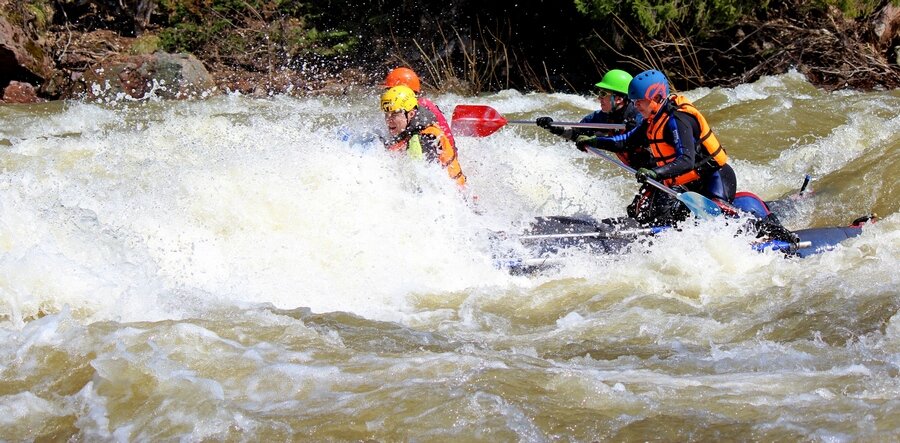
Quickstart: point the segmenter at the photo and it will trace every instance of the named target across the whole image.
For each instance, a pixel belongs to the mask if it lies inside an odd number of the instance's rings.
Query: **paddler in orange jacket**
[[[435,121],[438,126],[444,133],[447,137],[455,151],[456,147],[455,140],[447,120],[437,105],[425,96],[421,88],[421,83],[419,78],[413,70],[407,67],[399,67],[392,70],[386,77],[382,85],[385,89],[401,85],[407,86],[415,92],[419,107],[427,110],[434,115]]]
[[[730,203],[734,200],[736,189],[736,179],[733,169],[727,163],[727,155],[701,113],[682,95],[669,95],[668,79],[658,70],[649,70],[637,75],[629,84],[628,93],[644,119],[641,125],[624,134],[608,137],[579,137],[575,143],[616,152],[629,149],[633,146],[649,146],[656,167],[637,169],[636,178],[643,183],[648,178],[661,181],[668,186],[679,186],[687,190],[697,192],[711,199]],[[683,209],[674,219],[683,218],[686,214]]]
[[[459,164],[457,152],[446,134],[437,124],[433,116],[428,112],[420,111],[417,98],[413,90],[406,86],[401,85],[392,87],[382,94],[380,104],[390,136],[386,144],[387,149],[393,151],[404,151],[413,158],[424,158],[430,161],[437,161],[446,169],[449,176],[460,186],[465,185],[466,179]]]

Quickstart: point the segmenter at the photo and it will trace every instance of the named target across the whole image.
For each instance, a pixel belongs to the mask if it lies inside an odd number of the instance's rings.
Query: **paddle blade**
[[[689,191],[678,194],[677,199],[685,204],[692,213],[700,218],[706,219],[716,217],[722,214],[721,208],[714,202],[698,193]]]
[[[455,135],[460,136],[485,137],[495,132],[502,127],[506,125],[507,121],[501,114],[489,106],[479,105],[457,105],[453,112],[451,129]]]

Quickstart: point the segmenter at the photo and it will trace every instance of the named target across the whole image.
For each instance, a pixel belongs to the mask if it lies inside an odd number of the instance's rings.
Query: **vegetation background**
[[[677,89],[738,84],[794,68],[804,73],[814,84],[829,89],[900,88],[900,0],[696,0],[542,0],[522,1],[430,0],[96,0],[24,0],[6,4],[5,15],[31,27],[37,36],[48,40],[53,53],[77,51],[83,36],[105,31],[101,37],[127,40],[126,49],[132,53],[187,52],[196,55],[224,89],[323,92],[329,85],[372,84],[380,80],[389,69],[402,64],[414,68],[431,89],[473,94],[510,88],[523,90],[585,92],[609,69],[620,68],[634,73],[652,67],[666,71]],[[57,62],[63,84],[104,54],[99,53],[75,63]],[[65,95],[66,85],[43,89],[46,95]],[[7,72],[0,82],[16,76]]]

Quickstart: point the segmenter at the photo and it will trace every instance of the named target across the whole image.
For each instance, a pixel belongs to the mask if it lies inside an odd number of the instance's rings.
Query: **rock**
[[[39,42],[29,37],[22,28],[13,24],[0,14],[0,78],[8,80],[22,80],[32,82],[40,82],[51,78],[54,74],[49,51]]]
[[[900,38],[900,6],[895,6],[889,2],[879,13],[875,15],[875,19],[872,24],[872,29],[875,35],[876,40],[881,48],[887,49],[891,43],[895,38]]]
[[[173,54],[158,52],[153,54],[143,55],[115,55],[85,70],[80,80],[84,88],[83,92],[87,98],[118,98],[124,95],[136,99],[143,99],[153,97],[168,99],[182,99],[203,96],[215,88],[214,80],[201,62],[191,54]]]
[[[43,99],[38,98],[37,94],[33,85],[27,83],[16,81],[11,81],[9,85],[3,91],[2,101],[6,103],[24,104],[44,102]]]

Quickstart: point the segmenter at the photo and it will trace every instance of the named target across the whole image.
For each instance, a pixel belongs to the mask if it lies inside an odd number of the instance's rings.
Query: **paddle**
[[[633,239],[640,236],[644,236],[655,235],[670,228],[666,226],[648,228],[608,231],[605,232],[601,231],[594,232],[572,233],[546,234],[535,234],[523,235],[516,237],[519,240],[530,241],[551,240],[571,238],[588,238],[613,239]]]
[[[715,217],[722,214],[722,209],[714,202],[698,193],[690,191],[680,193],[651,178],[646,178],[646,182],[681,201],[691,212],[700,218],[706,219]],[[585,147],[591,152],[629,172],[635,174],[636,170],[619,161],[614,159],[607,155],[600,149],[589,146]]]
[[[455,135],[464,136],[485,137],[490,135],[509,123],[516,124],[537,124],[533,120],[507,120],[497,110],[485,105],[457,105],[453,111],[451,129]],[[564,122],[553,121],[552,126],[620,130],[626,127],[622,124],[590,123]]]

